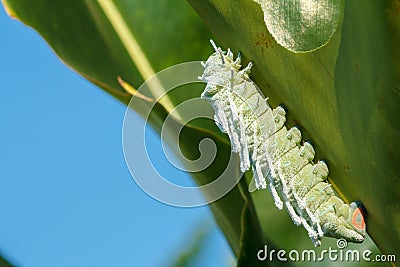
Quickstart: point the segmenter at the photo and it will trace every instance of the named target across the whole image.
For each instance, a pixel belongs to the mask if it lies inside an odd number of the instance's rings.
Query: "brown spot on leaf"
[[[271,39],[266,35],[263,33],[258,33],[256,37],[256,46],[258,46],[262,48],[267,48],[271,47],[272,43]]]

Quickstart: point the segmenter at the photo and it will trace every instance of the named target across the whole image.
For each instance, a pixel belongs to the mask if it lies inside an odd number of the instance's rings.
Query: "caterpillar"
[[[234,60],[232,50],[224,51],[210,40],[215,52],[203,63],[204,71],[199,79],[207,83],[201,97],[209,101],[215,112],[214,119],[216,124],[222,132],[227,133],[231,142],[232,151],[238,153],[240,158],[240,168],[243,173],[252,168],[254,187],[258,189],[268,188],[278,209],[285,207],[295,225],[302,225],[305,229],[315,246],[321,245],[321,237],[325,236],[345,239],[351,242],[362,242],[366,233],[364,209],[360,202],[354,202],[347,204],[335,194],[327,180],[329,169],[324,161],[313,162],[315,152],[313,146],[308,142],[301,143],[302,138],[300,131],[296,126],[288,130],[285,125],[286,121],[286,111],[281,105],[272,110],[263,94],[249,77],[252,66],[252,61],[246,67],[241,69],[241,54]]]

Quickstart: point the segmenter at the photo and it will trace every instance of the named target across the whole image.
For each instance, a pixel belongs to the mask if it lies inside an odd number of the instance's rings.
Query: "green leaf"
[[[317,152],[316,159],[326,159],[330,170],[329,180],[337,192],[347,201],[360,200],[368,211],[367,226],[368,233],[383,253],[399,255],[400,241],[400,198],[399,189],[400,159],[398,151],[400,151],[398,115],[400,111],[400,52],[399,1],[392,0],[378,1],[364,1],[358,0],[346,1],[342,26],[332,37],[327,45],[314,52],[299,54],[292,53],[275,43],[273,37],[261,22],[264,16],[253,1],[203,0],[188,0],[225,48],[231,47],[234,51],[241,51],[244,58],[253,61],[255,67],[251,76],[263,91],[273,107],[283,103],[289,109],[288,125],[300,125],[305,140],[311,139]],[[301,238],[307,235],[301,229],[287,228],[291,223],[286,213],[280,212],[284,218],[276,217],[276,208],[267,206],[272,202],[266,192],[257,192],[252,195],[266,236],[279,246],[290,247],[296,242],[302,243]],[[363,245],[357,245],[357,249],[373,246],[366,240]],[[324,239],[322,243],[327,244],[328,239]]]
[[[171,4],[166,1],[151,0],[145,1],[110,1],[106,0],[64,1],[56,1],[42,0],[33,2],[18,0],[4,0],[3,2],[9,14],[35,29],[42,35],[55,51],[62,61],[82,75],[125,103],[129,102],[130,96],[118,84],[117,77],[121,76],[129,83],[137,87],[156,72],[174,64],[206,57],[210,51],[201,44],[211,36],[194,13],[186,3],[179,3]],[[191,47],[189,49],[176,49],[181,46]],[[190,28],[181,27],[181,25],[191,25]]]
[[[289,1],[267,0],[253,0],[260,4],[264,14],[264,21],[269,31],[278,43],[287,49],[296,52],[305,52],[314,50],[319,48],[326,44],[332,36],[336,30],[340,21],[342,0],[295,0]]]
[[[254,212],[253,207],[253,201],[248,192],[247,184],[243,178],[240,183],[239,187],[243,195],[246,200],[242,213],[242,220],[241,225],[242,229],[240,243],[240,251],[238,256],[237,267],[254,266],[252,267],[261,266],[280,266],[283,264],[275,261],[271,262],[266,262],[260,261],[257,257],[258,251],[264,247],[265,245],[271,249],[275,248],[277,246],[267,238],[262,244],[254,237],[262,235],[262,231],[258,222],[254,221],[254,218],[258,218],[256,214],[251,214]],[[292,264],[285,264],[285,266],[289,266]]]
[[[197,15],[188,4],[182,1],[150,0],[135,1],[111,0],[58,1],[46,0],[33,1],[13,0],[3,0],[3,4],[11,16],[16,18],[39,32],[64,63],[127,105],[134,91],[145,80],[158,71],[175,64],[187,61],[206,59],[213,50],[207,41],[212,37]],[[181,149],[188,158],[197,158],[199,153],[197,148],[201,139],[210,138],[214,140],[218,149],[216,160],[206,169],[193,175],[197,184],[204,184],[213,181],[224,169],[230,154],[230,146],[213,122],[201,120],[185,126],[179,136],[181,147],[172,147],[174,151]],[[242,230],[242,210],[247,205],[253,226],[259,223],[253,206],[248,205],[237,187],[224,197],[210,205],[213,214],[231,246],[234,253],[239,255]],[[185,100],[200,96],[204,85],[180,88],[171,92],[154,107],[150,115],[150,124],[159,132],[164,121],[174,107]],[[133,107],[135,111],[142,115],[146,114],[149,110],[151,99],[163,93],[163,91],[150,90],[143,100]],[[263,235],[252,236],[252,242],[263,243]],[[123,90],[116,78],[120,77],[127,82],[120,81],[128,91]],[[175,120],[168,127],[181,123]]]
[[[207,245],[207,239],[210,235],[210,227],[202,225],[193,237],[189,237],[187,241],[182,248],[182,251],[178,252],[177,257],[172,264],[168,264],[168,266],[175,267],[188,267],[193,266],[195,262],[199,256],[205,249]]]
[[[0,253],[0,267],[10,267],[14,265],[9,262],[11,261],[6,260],[4,256]]]

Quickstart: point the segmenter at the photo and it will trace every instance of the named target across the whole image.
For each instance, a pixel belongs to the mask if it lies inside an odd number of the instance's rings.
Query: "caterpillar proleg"
[[[268,188],[272,195],[275,205],[281,210],[284,206],[294,223],[304,227],[315,246],[321,245],[321,236],[327,236],[337,238],[343,238],[351,242],[362,242],[366,233],[366,228],[362,205],[358,202],[354,202],[349,205],[343,202],[335,193],[327,182],[328,168],[324,161],[313,162],[315,152],[311,144],[307,142],[301,143],[301,131],[295,127],[288,130],[285,125],[286,119],[286,110],[279,106],[272,110],[265,97],[249,77],[252,63],[241,69],[241,61],[240,54],[235,60],[231,51],[224,51],[211,40],[215,52],[203,63],[204,71],[203,75],[198,78],[208,83],[201,97],[210,101],[215,113],[214,119],[221,131],[227,133],[232,144],[232,150],[240,155],[240,170],[244,172],[252,168],[255,188],[260,189]]]

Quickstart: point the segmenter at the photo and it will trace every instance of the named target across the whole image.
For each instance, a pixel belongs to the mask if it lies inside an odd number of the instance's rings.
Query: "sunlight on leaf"
[[[260,4],[264,14],[264,21],[269,31],[278,43],[287,49],[296,52],[305,52],[314,50],[326,44],[336,30],[338,26],[341,14],[341,0],[297,0],[289,1],[267,0],[253,0]]]

